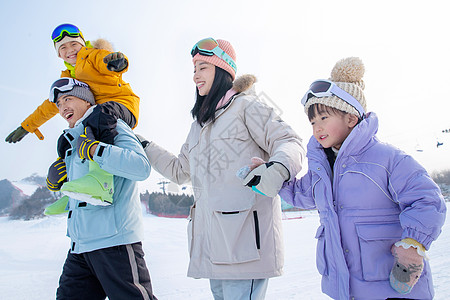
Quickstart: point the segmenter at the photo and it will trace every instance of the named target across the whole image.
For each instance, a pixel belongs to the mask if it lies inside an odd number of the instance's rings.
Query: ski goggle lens
[[[191,51],[191,56],[193,57],[198,53],[201,55],[207,56],[211,56],[215,55],[226,62],[226,63],[232,67],[235,72],[237,72],[237,69],[236,64],[232,58],[222,49],[219,46],[218,42],[212,38],[207,38],[202,40],[201,40],[195,44]]]
[[[69,24],[62,24],[55,28],[52,34],[52,39],[55,43],[60,41],[64,38],[63,37],[67,35],[72,37],[76,37],[80,36],[83,37],[81,31],[75,25]]]
[[[316,81],[310,86],[310,90],[315,93],[328,92],[331,88],[331,84],[330,82],[320,81]]]
[[[52,84],[50,92],[49,99],[51,102],[56,103],[56,102],[58,98],[58,94],[61,93],[70,91],[76,86],[78,86],[89,89],[89,86],[85,83],[84,83],[72,78],[61,78],[56,81]]]
[[[207,38],[200,41],[196,44],[194,46],[191,51],[191,55],[194,56],[198,53],[201,53],[202,55],[211,56],[215,54],[211,51],[215,48],[220,46],[219,45],[217,41],[216,41],[212,38]]]

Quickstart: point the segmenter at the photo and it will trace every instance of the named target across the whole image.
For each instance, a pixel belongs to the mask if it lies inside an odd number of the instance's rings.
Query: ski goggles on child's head
[[[60,41],[65,37],[63,36],[78,37],[80,36],[84,41],[84,38],[80,30],[75,25],[69,24],[62,24],[57,27],[54,30],[52,34],[52,39],[54,43],[56,43]]]
[[[302,105],[305,106],[309,99],[313,97],[318,97],[316,98],[335,96],[346,102],[357,110],[361,118],[363,118],[365,114],[365,110],[357,100],[351,95],[342,89],[338,87],[335,83],[328,80],[317,80],[311,84],[310,88],[303,97],[301,101]]]
[[[85,83],[72,78],[61,78],[56,81],[52,84],[49,97],[49,101],[56,103],[58,98],[58,94],[70,91],[76,86],[79,86],[84,88],[89,89],[89,86]]]
[[[211,56],[215,55],[230,65],[232,69],[237,73],[237,69],[236,64],[232,58],[223,50],[220,48],[218,42],[212,38],[206,38],[196,43],[192,49],[191,52],[192,57],[193,57],[198,53],[201,55],[207,56]]]

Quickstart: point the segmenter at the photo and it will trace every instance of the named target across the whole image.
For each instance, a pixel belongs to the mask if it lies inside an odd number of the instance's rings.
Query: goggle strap
[[[323,97],[335,96],[339,98],[357,110],[362,119],[365,115],[365,111],[362,106],[353,96],[337,86],[336,84],[330,81],[326,80],[317,80],[330,83],[330,87],[326,91],[322,92],[314,93],[310,88],[307,92],[302,98],[301,103],[305,106],[309,99],[310,94],[318,98]]]
[[[59,80],[58,80],[52,85],[51,90],[50,96],[51,96],[49,100],[52,102],[56,103],[55,99],[57,94],[70,91],[76,86],[79,86],[84,88],[89,89],[89,87],[86,83],[82,82],[79,81],[72,78],[63,78]],[[54,84],[59,81],[66,81],[68,82],[64,84],[59,86]]]
[[[331,92],[336,96],[350,105],[356,109],[362,118],[365,114],[365,111],[360,103],[351,95],[344,90],[340,88],[336,85],[334,84],[331,89]]]
[[[62,40],[65,36],[74,37],[81,37],[83,38],[81,34],[79,33],[71,33],[65,30],[63,31],[62,31],[60,35],[54,39],[52,40],[56,43]]]

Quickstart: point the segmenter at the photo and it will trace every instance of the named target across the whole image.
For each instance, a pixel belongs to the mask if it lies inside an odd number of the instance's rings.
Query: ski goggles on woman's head
[[[212,38],[206,38],[196,43],[192,49],[191,52],[192,57],[193,57],[198,53],[201,55],[207,56],[211,56],[215,55],[226,62],[227,63],[232,67],[235,72],[237,72],[237,69],[236,64],[232,58],[223,50],[220,48],[218,42]]]
[[[335,96],[346,102],[357,110],[361,118],[363,118],[365,114],[365,110],[357,100],[351,95],[342,89],[338,87],[335,83],[328,80],[317,80],[311,84],[310,88],[302,98],[301,103],[305,106],[309,99],[313,97],[318,97],[316,98]]]
[[[80,30],[75,25],[69,24],[62,24],[57,27],[54,30],[52,34],[52,39],[54,43],[56,43],[60,41],[65,37],[63,36],[78,37],[82,37],[84,41],[84,38]]]
[[[70,91],[76,86],[79,86],[84,88],[89,89],[89,86],[85,83],[72,78],[61,78],[56,81],[52,84],[50,92],[49,99],[51,102],[56,103],[58,98],[58,94]]]

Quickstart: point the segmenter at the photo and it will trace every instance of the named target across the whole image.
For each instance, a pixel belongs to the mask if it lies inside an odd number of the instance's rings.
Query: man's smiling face
[[[74,96],[70,95],[62,95],[57,100],[56,104],[59,110],[59,114],[69,123],[69,128],[73,128],[78,120],[83,117],[86,111],[91,107],[90,103],[84,100]]]

